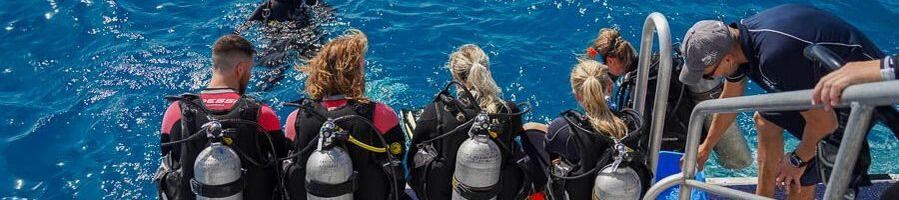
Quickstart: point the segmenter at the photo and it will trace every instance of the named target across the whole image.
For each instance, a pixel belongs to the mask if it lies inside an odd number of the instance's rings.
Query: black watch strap
[[[790,153],[790,163],[795,167],[803,167],[807,166],[810,162],[810,160],[808,161],[803,160],[802,158],[798,156],[795,151],[794,151]]]

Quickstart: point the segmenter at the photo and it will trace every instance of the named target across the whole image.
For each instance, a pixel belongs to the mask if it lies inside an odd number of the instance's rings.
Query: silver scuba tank
[[[640,179],[635,170],[629,167],[623,167],[613,168],[609,166],[605,166],[598,174],[594,182],[593,195],[593,199],[606,200],[604,199],[625,200],[636,200],[640,198],[642,186]]]
[[[469,132],[469,139],[465,140],[458,149],[452,186],[453,188],[452,199],[457,200],[468,199],[464,196],[471,196],[466,193],[478,196],[484,195],[483,198],[480,197],[476,199],[495,199],[498,188],[496,188],[500,178],[501,157],[501,153],[498,147],[490,138],[488,134],[488,122],[489,118],[486,113],[481,112],[476,118]]]
[[[753,160],[749,147],[746,140],[736,123],[732,123],[721,137],[714,150],[717,155],[718,164],[729,169],[741,169],[749,166]],[[707,100],[713,99],[717,99],[720,95],[723,89],[723,81],[720,79],[709,80],[701,79],[698,84],[687,87],[696,103]],[[708,128],[711,124],[711,115],[705,119],[704,127]]]
[[[317,148],[309,157],[306,162],[306,170],[305,179],[307,188],[307,199],[314,200],[353,200],[353,190],[335,197],[321,197],[314,195],[315,191],[310,191],[310,183],[328,185],[337,185],[346,183],[351,180],[353,173],[353,165],[348,152],[338,145],[336,145],[338,134],[347,134],[338,129],[332,120],[328,120],[321,128],[318,140]]]
[[[211,195],[201,188],[212,186],[231,185],[237,181],[240,181],[242,173],[240,158],[236,152],[230,148],[216,141],[199,153],[196,159],[193,167],[194,171],[194,177],[191,181],[191,188],[198,200],[209,199],[236,200],[242,199],[242,187],[234,188],[229,189],[232,194],[224,197],[219,197]],[[207,137],[212,138],[221,138],[222,127],[220,123],[213,121],[203,126],[206,127]],[[217,194],[222,196],[228,194]]]
[[[627,147],[617,141],[616,142],[615,147],[618,152],[613,163],[605,166],[598,172],[593,185],[592,196],[594,200],[603,200],[607,199],[624,200],[636,200],[640,198],[643,189],[641,179],[638,173],[632,168],[625,166],[620,166],[628,152]]]

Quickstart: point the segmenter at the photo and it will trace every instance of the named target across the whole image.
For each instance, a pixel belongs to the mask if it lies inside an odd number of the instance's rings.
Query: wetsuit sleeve
[[[181,135],[181,130],[180,126],[181,122],[180,105],[176,102],[174,102],[169,105],[164,114],[161,126],[160,137],[160,143],[172,142],[173,135],[177,137]],[[171,151],[171,147],[162,147],[160,151],[164,154]]]
[[[373,120],[375,126],[378,130],[382,132],[383,136],[386,141],[390,146],[389,150],[395,155],[399,156],[404,155],[405,150],[403,146],[405,139],[404,135],[398,124],[398,116],[392,108],[386,105],[378,102],[375,106]],[[393,148],[400,148],[398,152],[393,152]]]
[[[391,129],[398,127],[398,116],[394,110],[394,109],[384,104],[379,103],[375,105],[373,122],[377,129],[383,133],[387,133]]]
[[[284,133],[281,129],[280,119],[275,113],[269,106],[263,105],[259,114],[259,123],[271,139],[272,144],[274,148],[276,157],[282,157],[286,156],[289,149],[289,143],[285,137]]]
[[[296,136],[296,122],[299,109],[297,109],[290,113],[288,116],[284,126],[285,136],[288,140],[293,141]]]
[[[550,160],[554,160],[561,157],[569,157],[567,150],[568,139],[570,136],[570,132],[568,123],[561,117],[555,119],[550,123],[546,137],[544,141],[545,143],[544,145],[547,153],[549,154]]]

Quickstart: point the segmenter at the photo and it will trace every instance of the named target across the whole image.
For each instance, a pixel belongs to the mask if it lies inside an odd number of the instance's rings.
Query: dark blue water
[[[211,43],[241,23],[260,1],[199,1],[28,0],[24,1],[0,1],[0,71],[0,198],[81,199],[155,199],[155,188],[150,179],[158,166],[158,137],[161,115],[167,105],[162,96],[200,90],[208,79]],[[536,107],[527,119],[544,123],[561,111],[577,106],[569,95],[568,72],[575,61],[573,53],[579,53],[601,27],[619,27],[628,39],[635,42],[646,15],[656,10],[667,15],[676,42],[693,22],[702,19],[735,20],[780,3],[771,1],[538,1],[501,1],[483,0],[421,3],[414,1],[329,1],[337,10],[337,21],[325,28],[332,33],[355,27],[367,33],[371,44],[368,60],[369,95],[396,108],[423,106],[450,77],[443,66],[454,47],[467,43],[480,44],[491,56],[491,68],[506,97],[514,100],[532,102]],[[899,3],[890,1],[852,1],[844,3],[807,2],[836,13],[857,26],[888,53],[899,53],[898,32]],[[879,128],[870,137],[874,159],[872,173],[899,173],[899,151],[895,139]],[[251,93],[270,103],[283,119],[289,112],[281,103],[299,98],[303,77],[291,69],[284,80],[271,91]],[[754,176],[755,168],[733,171],[710,166],[710,176]],[[752,142],[756,139],[747,114],[742,114],[740,124]],[[264,46],[266,42],[251,30],[251,39]]]

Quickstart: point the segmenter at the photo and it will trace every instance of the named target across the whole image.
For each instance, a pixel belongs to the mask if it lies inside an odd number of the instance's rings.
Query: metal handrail
[[[662,133],[667,105],[667,99],[672,68],[672,62],[671,37],[668,22],[665,16],[661,13],[655,12],[649,15],[646,19],[643,27],[641,45],[638,63],[638,76],[637,88],[635,91],[635,98],[639,103],[635,103],[635,110],[642,114],[646,109],[646,102],[648,80],[652,54],[653,40],[653,33],[657,33],[659,40],[659,65],[656,83],[655,100],[653,106],[652,119],[650,127],[650,143],[648,149],[650,153],[649,162],[649,167],[654,174],[656,174],[662,137]]]
[[[823,105],[810,105],[812,90],[797,91],[720,99],[700,102],[694,109],[690,119],[682,173],[662,180],[650,189],[643,200],[655,199],[661,191],[675,185],[681,185],[679,199],[683,200],[690,199],[690,188],[694,187],[715,194],[725,194],[734,198],[743,199],[754,199],[760,196],[723,187],[713,187],[709,184],[695,181],[696,165],[696,159],[703,120],[707,115],[717,113],[731,113],[757,111],[779,111],[802,110],[819,108]],[[852,111],[849,117],[847,127],[842,140],[834,168],[842,170],[835,170],[832,174],[825,193],[825,199],[836,199],[844,195],[859,150],[864,139],[864,132],[871,119],[872,106],[893,105],[899,103],[899,80],[855,85],[847,87],[843,92],[841,104],[835,107],[851,107]]]

